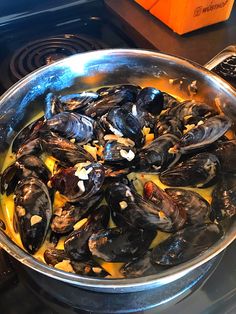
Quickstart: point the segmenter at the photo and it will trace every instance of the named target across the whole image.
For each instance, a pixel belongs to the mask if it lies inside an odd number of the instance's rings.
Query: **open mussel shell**
[[[52,206],[51,201],[48,190],[46,186],[42,181],[36,178],[31,177],[21,180],[16,187],[14,194],[15,214],[17,225],[24,248],[33,255],[40,248],[43,243],[47,233],[52,214]]]
[[[178,141],[177,137],[171,134],[164,134],[153,141],[149,144],[145,145],[140,151],[137,157],[136,162],[137,169],[143,171],[147,171],[160,172],[177,162],[179,158],[179,154],[175,154],[169,153],[169,149],[175,145]]]
[[[93,256],[104,260],[110,262],[128,262],[135,258],[144,254],[148,249],[151,243],[156,234],[152,231],[148,230],[137,229],[131,228],[127,229],[127,228],[116,227],[116,228],[107,229],[103,229],[91,235],[89,239],[89,249]]]
[[[218,158],[214,154],[208,153],[200,153],[182,162],[171,169],[169,169],[160,174],[160,178],[161,182],[167,185],[171,186],[182,187],[189,186],[202,188],[210,185],[214,183],[219,173],[220,169],[220,164]]]
[[[94,125],[95,121],[87,116],[82,115],[78,113],[67,112],[63,112],[53,116],[53,117],[47,120],[45,126],[47,128],[51,131],[57,133],[61,136],[68,139],[74,139],[78,143],[82,144],[89,142],[93,138],[94,132]]]
[[[190,224],[201,224],[205,222],[209,217],[210,212],[211,210],[210,205],[201,195],[196,192],[179,188],[166,188],[165,190],[167,194],[171,197],[176,204],[186,212],[187,218],[187,222]]]
[[[173,223],[170,217],[169,217],[157,206],[149,201],[145,199],[135,191],[128,186],[122,183],[115,183],[105,191],[105,195],[107,203],[111,210],[112,218],[116,225],[121,227],[128,226],[132,226],[138,228],[144,229],[155,230],[159,229],[163,231],[170,232],[173,228]]]
[[[54,188],[60,192],[61,194],[66,196],[69,202],[83,202],[99,192],[103,184],[105,176],[105,171],[103,166],[99,163],[83,163],[78,165],[78,167],[73,167],[62,169],[55,174],[51,179],[49,184]]]
[[[151,275],[158,273],[165,270],[167,268],[166,267],[158,265],[157,265],[151,261],[151,251],[148,251],[145,255],[138,258],[132,261],[127,263],[121,267],[120,272],[125,278],[134,278]]]
[[[78,229],[74,231],[66,237],[64,244],[65,250],[67,254],[71,259],[75,261],[79,261],[83,260],[87,258],[91,255],[88,246],[88,241],[91,235],[99,230],[107,227],[109,221],[110,213],[109,208],[105,205],[103,205],[98,208],[89,216],[87,221]]]
[[[211,208],[212,208],[211,216],[210,217],[213,222],[215,220],[220,221],[228,217],[232,217],[236,215],[236,174],[232,174],[226,173],[228,174],[223,174],[220,179],[217,183],[213,191],[212,196]]]
[[[209,224],[198,225],[194,226],[189,226],[177,232],[162,242],[153,249],[151,258],[153,263],[160,265],[169,266],[173,266],[187,261],[195,257],[204,252],[215,243],[223,236],[223,232],[218,224],[209,223]]]

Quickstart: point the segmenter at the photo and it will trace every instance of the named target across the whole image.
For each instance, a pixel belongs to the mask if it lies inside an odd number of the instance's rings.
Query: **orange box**
[[[159,19],[171,28],[175,32],[181,35],[188,32],[201,28],[208,25],[227,20],[230,15],[234,1],[235,0],[158,0],[149,12]]]
[[[141,6],[147,10],[150,10],[152,7],[158,0],[135,0],[135,2],[136,2],[141,5]]]

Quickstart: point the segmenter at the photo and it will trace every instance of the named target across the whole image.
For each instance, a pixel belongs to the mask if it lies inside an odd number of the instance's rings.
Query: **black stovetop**
[[[29,0],[8,1],[1,0],[0,7],[0,95],[21,77],[40,66],[77,52],[107,48],[144,48],[151,49],[150,45],[146,44],[131,31],[128,36],[127,27],[106,9],[102,1],[86,0],[71,1],[67,0],[43,1],[37,2]],[[235,262],[236,242],[229,247],[216,270],[205,283],[203,279],[195,286],[188,287],[189,291],[184,294],[185,299],[177,298],[166,304],[166,309],[149,309],[142,313],[152,314],[156,313],[167,314],[177,313],[186,314],[226,314],[236,313],[236,271]],[[28,288],[24,278],[14,268],[14,263],[11,263],[6,253],[0,252],[0,314],[31,314],[84,313],[84,311],[61,307],[40,296],[40,292],[34,293]],[[155,299],[155,294],[151,297]]]

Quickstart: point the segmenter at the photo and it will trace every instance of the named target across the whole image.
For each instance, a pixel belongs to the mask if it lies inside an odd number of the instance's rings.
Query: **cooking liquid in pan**
[[[6,232],[15,242],[19,246],[24,250],[19,233],[15,232],[13,223],[14,205],[13,194],[6,196],[5,194],[0,196],[2,210],[2,214],[0,211],[0,219],[3,214],[3,219],[6,224]],[[169,186],[163,184],[159,179],[158,174],[142,173],[130,173],[127,178],[134,180],[135,186],[138,192],[142,195],[142,188],[145,182],[152,181],[162,189],[164,189]],[[122,277],[119,270],[124,263],[107,262],[96,259],[109,274],[114,278],[120,278]],[[211,201],[211,196],[214,186],[206,188],[198,188],[184,187],[184,189],[195,191],[203,197],[210,203]],[[52,246],[49,241],[49,233],[41,248],[32,256],[45,263],[43,255],[47,248]],[[159,231],[157,235],[151,243],[150,248],[152,248],[169,237],[172,234]],[[15,161],[15,157],[11,151],[11,147],[10,147],[5,159],[3,166],[2,171]],[[56,160],[52,157],[43,154],[42,158],[48,168],[52,171]],[[62,262],[56,265],[55,267],[65,271],[73,272],[73,270],[69,263]],[[65,199],[56,192],[54,200],[54,204],[61,205],[65,203]],[[58,249],[64,249],[64,244],[65,236],[61,237],[56,247]],[[143,87],[148,86],[154,86],[158,84],[154,84],[148,80],[138,84]],[[78,229],[88,219],[84,218],[77,223],[73,228]],[[40,112],[30,121],[27,124],[35,120],[43,115],[43,112]],[[163,91],[166,83],[160,84],[156,87]],[[228,138],[232,138],[231,132],[229,130],[226,135]],[[115,226],[110,217],[109,227]],[[182,99],[181,99],[173,94],[180,102]]]

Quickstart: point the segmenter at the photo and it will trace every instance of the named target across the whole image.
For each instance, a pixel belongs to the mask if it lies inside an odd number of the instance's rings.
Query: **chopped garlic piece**
[[[37,215],[33,215],[30,220],[30,222],[31,226],[32,226],[42,221],[42,217]]]
[[[70,142],[75,143],[75,139],[73,138],[74,139],[70,139]]]
[[[122,132],[119,132],[121,131],[115,128],[110,124],[109,123],[109,128],[111,131],[113,133],[118,136],[124,137],[123,136]]]
[[[119,201],[120,208],[123,209],[127,208],[128,205],[126,201],[121,201],[120,203]]]
[[[80,180],[80,182],[79,180],[77,184],[78,186],[82,192],[85,192],[85,189],[84,182]]]
[[[59,263],[54,266],[55,268],[68,272],[70,272],[74,273],[74,271],[71,265],[69,260],[63,260],[63,261]]]
[[[134,104],[132,107],[132,114],[135,116],[137,116],[137,106]]]
[[[92,269],[94,273],[98,273],[98,274],[102,272],[102,268],[98,267],[92,267]]]
[[[117,140],[117,142],[126,145],[124,146],[129,146],[133,147],[135,146],[135,142],[134,142],[130,139],[129,138],[125,138],[119,137]]]
[[[79,179],[84,180],[88,180],[89,178],[87,172],[88,171],[84,168],[82,168],[82,170],[81,168],[79,172],[78,169],[75,173],[75,177],[76,175]]]
[[[121,149],[120,152],[120,154],[121,156],[129,161],[132,161],[135,157],[135,155],[133,151],[131,150],[128,151],[128,152],[125,150]]]

